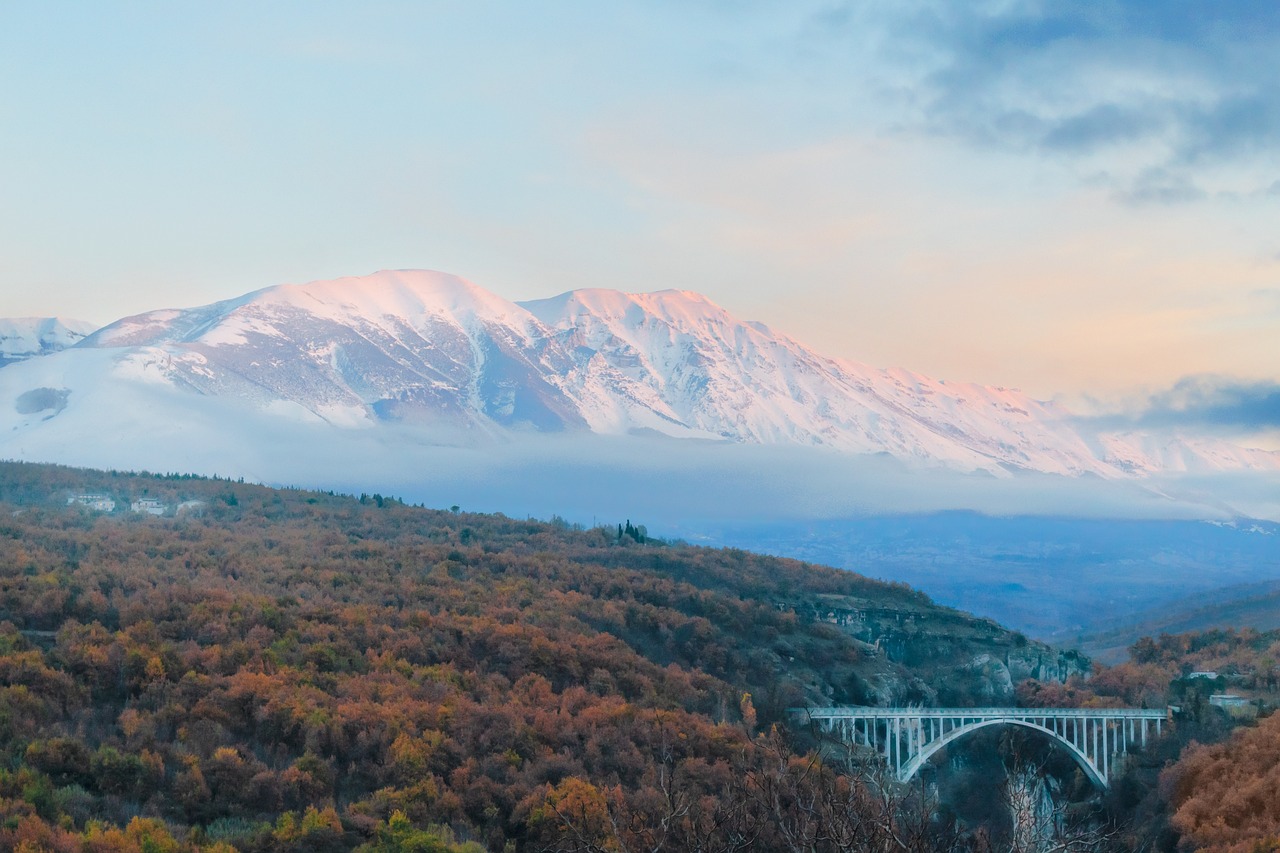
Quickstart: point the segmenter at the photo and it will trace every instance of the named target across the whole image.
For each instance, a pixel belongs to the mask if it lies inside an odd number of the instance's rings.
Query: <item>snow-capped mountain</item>
[[[525,310],[455,276],[423,272],[385,272],[366,277],[268,288],[236,299],[194,309],[157,311],[116,321],[86,339],[80,348],[109,348],[150,359],[156,378],[204,395],[239,398],[266,407],[295,406],[338,427],[369,427],[385,421],[416,421],[434,425],[523,427],[546,430],[585,426],[561,388],[562,378],[573,366],[568,354],[548,340],[547,330]]]
[[[75,344],[98,327],[94,324],[77,320],[53,317],[49,318],[14,318],[0,319],[0,366],[14,362],[59,351]]]
[[[819,447],[851,454],[882,454],[921,465],[1001,474],[1013,470],[1118,478],[1171,470],[1280,469],[1280,454],[1246,450],[1206,439],[1092,433],[1068,412],[1013,390],[937,380],[903,370],[885,370],[825,357],[761,324],[739,321],[698,293],[670,290],[645,295],[586,289],[517,305],[453,275],[422,271],[386,271],[367,276],[269,288],[195,309],[155,311],[117,321],[87,336],[72,348],[0,369],[0,456],[35,457],[104,429],[168,434],[213,436],[246,419],[284,432],[300,421],[345,431],[395,427],[394,435],[429,442],[446,433],[497,437],[534,433],[660,434],[738,444]]]
[[[885,370],[824,357],[763,325],[740,322],[705,297],[681,290],[636,295],[590,289],[522,305],[555,331],[556,340],[572,350],[580,370],[574,375],[597,384],[592,400],[627,400],[660,417],[657,429],[678,434],[675,429],[747,443],[820,445],[855,453],[887,453],[899,458],[941,463],[965,469],[989,467],[994,463],[1067,474],[1106,468],[1066,423],[1062,413],[1008,389],[945,383],[903,370]],[[597,410],[586,417],[598,432],[630,428],[635,411]]]

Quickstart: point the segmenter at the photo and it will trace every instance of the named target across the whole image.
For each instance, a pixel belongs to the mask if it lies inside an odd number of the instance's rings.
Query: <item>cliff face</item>
[[[919,600],[905,600],[886,605],[885,600],[825,594],[792,606],[805,618],[826,623],[855,640],[864,658],[845,672],[829,669],[814,698],[816,704],[917,705],[969,707],[1013,704],[1015,684],[1026,679],[1065,682],[1071,675],[1088,675],[1091,661],[1073,650],[1058,650],[987,620]]]

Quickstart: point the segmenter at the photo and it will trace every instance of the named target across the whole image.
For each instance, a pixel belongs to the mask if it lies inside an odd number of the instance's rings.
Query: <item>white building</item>
[[[167,509],[166,505],[156,498],[139,498],[131,503],[131,510],[135,513],[145,513],[159,516],[164,514]]]
[[[67,505],[73,505],[78,504],[100,512],[114,512],[116,505],[115,500],[108,495],[83,493],[74,495],[67,500]]]

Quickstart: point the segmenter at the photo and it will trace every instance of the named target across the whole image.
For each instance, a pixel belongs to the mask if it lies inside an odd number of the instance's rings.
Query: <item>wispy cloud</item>
[[[1195,183],[1192,176],[1183,169],[1173,169],[1157,166],[1143,170],[1125,184],[1114,189],[1116,196],[1122,200],[1133,203],[1148,203],[1173,204],[1199,200],[1207,195],[1206,191]]]
[[[1104,172],[1120,200],[1135,203],[1180,203],[1203,198],[1215,189],[1210,174],[1219,167],[1250,167],[1232,191],[1250,193],[1275,185],[1274,155],[1280,150],[1280,9],[1272,0],[1238,0],[1211,4],[1161,3],[1150,0],[1016,0],[1004,3],[954,3],[944,0],[884,3],[870,19],[883,29],[880,52],[904,79],[903,89],[913,92],[919,129],[1001,149],[1091,161],[1088,168]],[[817,24],[829,29],[867,27],[869,15],[823,13]]]

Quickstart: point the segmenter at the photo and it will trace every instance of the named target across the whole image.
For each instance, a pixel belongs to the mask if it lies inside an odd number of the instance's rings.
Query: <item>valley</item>
[[[928,592],[940,602],[989,617],[1052,643],[1082,648],[1115,663],[1140,635],[1231,627],[1275,628],[1274,587],[1280,580],[1280,525],[1248,519],[1227,523],[1192,520],[1097,519],[1014,515],[1000,516],[958,512],[862,517],[820,521],[760,523],[716,528],[709,541],[849,568],[874,577],[903,581]]]

